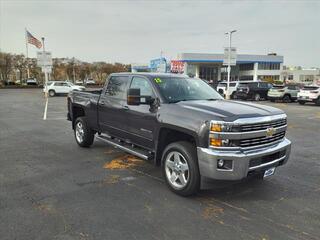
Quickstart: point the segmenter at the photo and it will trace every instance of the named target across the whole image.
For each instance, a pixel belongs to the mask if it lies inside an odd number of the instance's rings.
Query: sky
[[[169,59],[175,59],[178,53],[184,52],[199,53],[223,53],[223,48],[228,45],[228,39],[224,32],[236,29],[232,39],[232,45],[236,47],[239,54],[265,54],[273,52],[284,56],[284,64],[292,66],[315,67],[320,67],[320,1],[285,1],[281,0],[258,1],[229,1],[171,1],[167,0],[157,1],[122,1],[100,1],[94,0],[88,1],[44,0],[32,1],[0,0],[0,50],[6,52],[25,54],[25,27],[37,38],[45,37],[45,45],[47,50],[52,52],[53,57],[75,57],[81,60],[91,62],[98,61],[132,63],[148,63],[150,59],[157,58],[160,54]],[[29,45],[29,57],[36,57],[37,48]]]

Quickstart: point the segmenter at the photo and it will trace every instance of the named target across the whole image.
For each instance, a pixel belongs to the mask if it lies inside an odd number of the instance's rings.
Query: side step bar
[[[100,135],[96,136],[97,139],[107,143],[126,152],[136,156],[145,160],[150,160],[152,159],[152,155],[149,151],[136,147],[134,147],[130,144],[123,142],[116,140],[118,139],[113,139],[110,137],[106,135]]]

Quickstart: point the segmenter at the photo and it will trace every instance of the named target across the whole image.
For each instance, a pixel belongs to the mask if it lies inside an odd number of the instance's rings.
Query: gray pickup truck
[[[95,91],[73,91],[68,96],[68,118],[72,123],[76,142],[82,147],[90,147],[93,143],[94,137],[111,145],[144,159],[152,161],[157,165],[161,166],[168,187],[176,193],[185,196],[196,193],[205,181],[209,179],[222,180],[239,180],[252,175],[262,178],[272,175],[277,167],[285,164],[290,156],[291,142],[285,137],[287,125],[287,118],[283,111],[276,108],[243,102],[231,101],[224,100],[219,94],[204,81],[182,75],[151,73],[118,73],[110,75],[102,89]]]

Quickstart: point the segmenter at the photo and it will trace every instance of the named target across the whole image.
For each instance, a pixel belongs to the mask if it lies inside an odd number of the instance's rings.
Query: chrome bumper
[[[291,149],[291,143],[288,139],[284,138],[281,142],[267,147],[251,150],[224,151],[198,147],[197,150],[198,159],[200,174],[201,176],[213,179],[220,180],[239,180],[247,177],[250,172],[262,170],[269,167],[283,165],[288,161]],[[256,159],[262,157],[274,154],[278,152],[282,152],[285,151],[284,155],[280,157],[259,165],[251,167],[249,166],[250,160]],[[218,169],[217,162],[219,159],[228,160],[232,160],[232,168],[227,170],[225,169]]]

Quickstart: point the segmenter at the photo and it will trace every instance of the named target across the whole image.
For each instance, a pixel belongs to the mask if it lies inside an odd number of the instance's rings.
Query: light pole
[[[230,93],[229,89],[230,83],[231,65],[230,66],[231,56],[231,47],[232,33],[235,33],[236,31],[237,30],[234,30],[224,33],[229,36],[229,43],[228,60],[228,65],[227,69],[228,75],[227,82],[226,99],[230,100]]]

